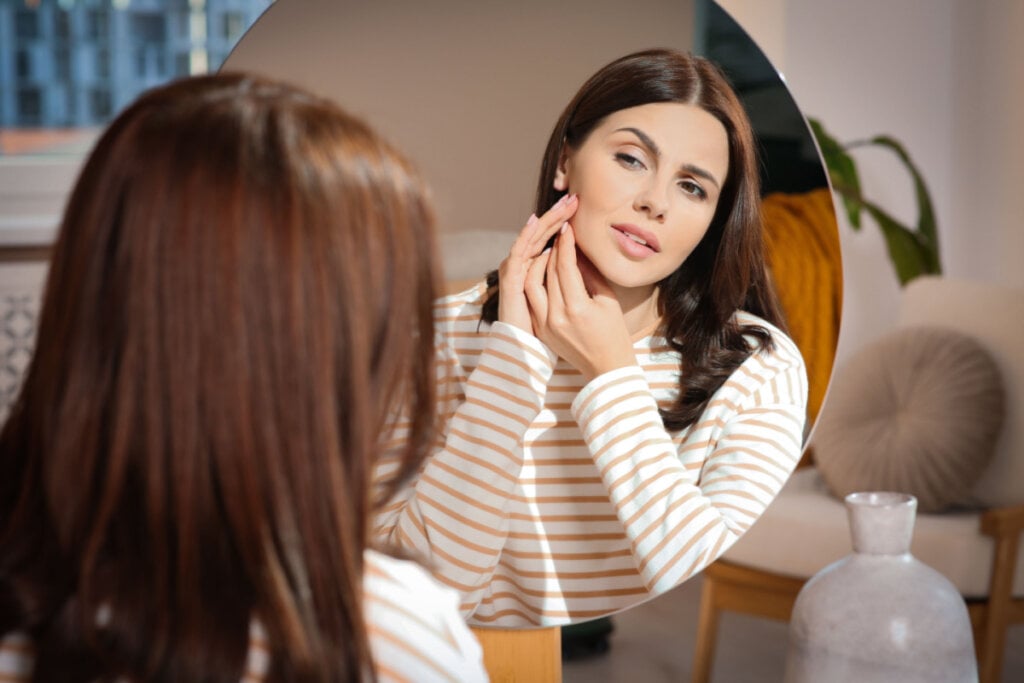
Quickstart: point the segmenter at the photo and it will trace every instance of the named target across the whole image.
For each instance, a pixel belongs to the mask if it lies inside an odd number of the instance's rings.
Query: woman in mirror
[[[459,614],[457,593],[434,583],[420,567],[368,548],[372,505],[368,492],[382,424],[399,407],[428,416],[436,400],[430,349],[417,340],[431,336],[435,277],[432,212],[417,173],[369,128],[328,102],[282,84],[238,74],[187,79],[146,93],[111,124],[90,156],[70,198],[53,255],[33,361],[0,440],[0,681],[230,681],[485,680],[480,649]],[[433,435],[431,418],[410,424],[391,487],[418,468]]]
[[[798,350],[785,333],[764,262],[756,149],[748,118],[722,73],[707,60],[663,49],[628,55],[602,68],[583,85],[557,121],[542,161],[536,207],[499,269],[478,286],[438,302],[436,332],[439,411],[444,436],[414,482],[402,489],[380,515],[378,534],[429,559],[443,581],[461,592],[463,613],[480,625],[554,625],[611,613],[679,584],[715,559],[754,522],[780,489],[800,456],[806,404],[806,373]],[[409,422],[398,422],[390,446],[399,449],[407,442]]]

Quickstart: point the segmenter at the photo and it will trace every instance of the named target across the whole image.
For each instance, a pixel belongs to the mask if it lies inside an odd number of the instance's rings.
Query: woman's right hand
[[[578,206],[578,197],[574,195],[565,195],[539,218],[532,215],[520,233],[507,256],[499,266],[499,301],[498,320],[515,326],[529,333],[534,334],[530,313],[525,293],[525,282],[531,264],[542,252],[549,239],[556,234],[575,212]]]

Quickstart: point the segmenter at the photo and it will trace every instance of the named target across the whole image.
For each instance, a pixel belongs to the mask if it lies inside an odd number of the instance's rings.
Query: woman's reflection
[[[428,558],[442,580],[461,591],[463,612],[473,623],[487,625],[559,624],[610,613],[677,585],[717,557],[755,521],[781,487],[800,455],[807,389],[803,360],[785,332],[764,264],[756,158],[750,124],[734,93],[717,68],[704,59],[664,49],[633,54],[607,65],[585,83],[555,125],[541,167],[536,208],[500,268],[476,287],[438,302],[436,327],[439,416],[444,436],[420,472],[386,508],[378,523],[382,539]],[[411,423],[404,420],[389,434],[391,451],[400,454]]]

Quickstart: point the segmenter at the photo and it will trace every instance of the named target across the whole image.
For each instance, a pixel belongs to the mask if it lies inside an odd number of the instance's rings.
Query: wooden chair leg
[[[691,683],[709,683],[716,647],[719,609],[716,603],[716,581],[714,577],[703,575],[702,580],[702,586],[695,654],[691,678]]]
[[[716,649],[719,616],[726,610],[783,621],[789,620],[796,597],[806,580],[742,566],[720,559],[704,569],[696,648],[691,683],[709,683]]]
[[[984,639],[987,605],[986,599],[966,599],[971,624],[976,658],[979,663],[979,669],[984,649]]]
[[[993,565],[986,605],[982,614],[981,635],[977,647],[979,658],[979,679],[981,683],[996,683],[1001,677],[1008,624],[1024,622],[1024,599],[1015,599],[1012,593],[1021,536],[1024,532],[1024,505],[987,509],[981,516],[980,531],[994,539]]]
[[[976,644],[979,667],[979,683],[998,683],[1001,679],[1006,633],[1010,619],[1013,577],[1018,549],[1018,536],[1013,535],[997,539],[994,557],[994,565],[987,606],[984,611],[980,642]]]

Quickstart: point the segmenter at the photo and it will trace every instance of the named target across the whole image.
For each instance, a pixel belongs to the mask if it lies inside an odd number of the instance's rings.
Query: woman
[[[459,617],[455,592],[435,586],[421,569],[367,548],[370,474],[385,416],[402,408],[424,417],[411,425],[390,490],[417,469],[432,435],[433,376],[427,370],[431,352],[416,340],[431,335],[434,286],[432,216],[421,182],[403,159],[362,123],[325,101],[289,87],[240,74],[183,80],[145,94],[110,125],[88,160],[68,204],[50,268],[34,357],[0,441],[0,679],[44,681],[315,681],[484,679],[478,646]]]
[[[480,624],[555,624],[606,614],[676,585],[716,558],[752,524],[776,494],[800,456],[807,381],[799,352],[783,331],[762,254],[758,180],[753,136],[745,112],[722,74],[708,61],[664,49],[626,56],[604,67],[583,85],[555,125],[542,163],[535,210],[499,269],[476,288],[441,300],[437,307],[439,405],[444,437],[414,483],[402,490],[379,518],[379,534],[429,557],[444,581],[462,592],[464,613]],[[391,446],[404,444],[406,424],[398,423]]]

